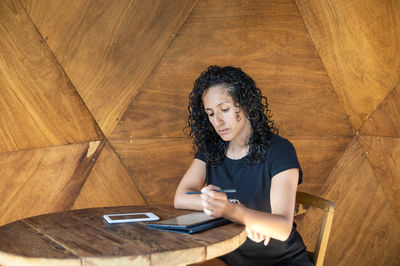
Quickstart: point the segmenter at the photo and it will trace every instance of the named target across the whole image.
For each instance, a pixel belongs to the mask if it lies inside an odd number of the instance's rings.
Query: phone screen
[[[142,214],[131,214],[127,215],[122,215],[114,216],[110,215],[109,217],[111,220],[115,220],[130,219],[139,219],[150,218],[146,215]]]

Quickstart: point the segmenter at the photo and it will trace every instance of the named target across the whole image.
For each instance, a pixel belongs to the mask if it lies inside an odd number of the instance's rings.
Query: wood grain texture
[[[375,177],[385,193],[387,198],[398,217],[400,220],[400,143],[400,139],[398,138],[377,137],[367,136],[360,136],[359,141],[364,152],[374,170]]]
[[[400,2],[388,0],[365,0],[349,1],[344,0],[332,1],[326,0],[320,1],[296,0],[297,4],[315,45],[328,73],[334,88],[339,97],[345,111],[349,116],[354,129],[358,130],[363,123],[399,81],[400,73]]]
[[[206,260],[206,248],[224,244],[230,247],[229,251],[236,248],[245,241],[245,227],[237,224],[230,224],[191,235],[155,230],[146,228],[146,223],[137,223],[109,225],[103,219],[103,214],[135,212],[151,212],[159,216],[161,220],[172,218],[179,215],[187,214],[193,212],[186,210],[177,210],[172,207],[164,206],[129,206],[125,207],[113,207],[78,210],[45,215],[29,218],[0,227],[0,233],[6,232],[5,237],[0,239],[0,262],[4,254],[12,255],[17,258],[31,259],[36,257],[51,259],[72,259],[77,257],[81,258],[84,265],[124,265],[171,265],[186,264]],[[26,235],[42,245],[51,245],[47,248],[38,248],[30,242],[22,241]],[[222,255],[223,249],[219,252],[215,249],[215,256]],[[8,245],[14,240],[14,244]]]
[[[334,202],[336,207],[331,234],[329,241],[324,265],[397,265],[400,260],[400,255],[398,251],[400,247],[400,223],[395,213],[390,205],[382,188],[377,181],[372,168],[363,152],[356,138],[350,145],[331,174],[323,191],[323,197]],[[316,236],[315,228],[319,228],[319,221],[314,215],[311,208],[302,220],[298,227],[308,246],[307,240]]]
[[[118,266],[127,265],[125,266],[134,265],[147,266],[151,266],[151,263],[150,256],[136,256],[132,257],[128,256],[124,256],[123,258],[107,257],[90,257],[84,258],[81,260],[82,264],[80,265],[85,266]]]
[[[246,234],[241,234],[221,242],[213,244],[209,244],[206,248],[206,255],[205,259],[208,260],[221,256],[221,254],[226,254],[236,249],[235,247],[239,247],[240,246],[245,242],[247,238]],[[226,229],[224,230],[230,230],[228,229],[224,228]]]
[[[380,136],[391,137],[400,137],[400,82],[393,90],[385,99],[365,122],[359,130],[359,134],[364,135]]]
[[[316,266],[322,266],[324,261],[332,224],[334,215],[335,208],[335,204],[330,201],[305,192],[297,191],[296,196],[296,201],[295,216],[297,216],[300,209],[307,209],[307,206],[317,208],[323,210],[324,214],[322,219],[320,229],[315,231],[318,232],[319,230],[317,242],[315,248],[311,248],[312,252],[310,252],[310,247],[307,249],[311,256]],[[298,209],[297,205],[300,205]]]
[[[0,254],[0,265],[25,265],[31,263],[31,265],[38,265],[42,263],[45,265],[51,265],[51,262],[56,263],[51,259],[69,259],[65,262],[69,262],[72,265],[81,265],[78,256],[58,243],[54,243],[50,238],[40,232],[20,221],[8,224],[6,228],[0,226],[0,232],[1,238],[0,245],[1,249]],[[31,258],[28,260],[15,255],[26,251],[20,249],[26,248],[26,243],[30,243],[31,247]],[[2,248],[6,247],[11,250],[14,250],[16,254],[6,253]],[[18,235],[25,235],[19,239]],[[47,254],[47,256],[43,256],[43,254]]]
[[[197,247],[195,248],[189,248],[185,249],[180,252],[181,253],[180,257],[176,256],[176,251],[172,251],[155,253],[151,254],[151,265],[156,265],[177,266],[181,266],[188,265],[185,263],[190,262],[199,262],[203,260],[206,256],[206,248],[202,247]],[[173,258],[175,259],[170,259]]]
[[[302,189],[318,194],[333,167],[353,135],[349,122],[330,83],[328,76],[310,38],[295,3],[290,1],[200,1],[177,36],[126,112],[121,122],[110,137],[110,141],[134,175],[136,180],[148,180],[146,184],[142,181],[137,181],[140,189],[146,195],[155,194],[150,189],[156,190],[157,183],[172,179],[174,184],[186,171],[185,167],[177,166],[181,169],[172,169],[170,174],[164,169],[156,170],[152,159],[147,159],[153,164],[146,164],[144,158],[156,152],[151,150],[160,148],[156,155],[170,165],[176,164],[176,150],[167,148],[163,149],[158,144],[133,151],[125,144],[131,141],[135,143],[149,143],[152,138],[155,144],[159,140],[182,138],[187,114],[188,95],[192,88],[194,81],[207,66],[211,64],[239,66],[253,77],[268,99],[281,135],[297,142],[296,147],[305,174]],[[187,154],[187,159],[179,150],[179,156],[184,157],[185,165],[189,166],[192,155]],[[176,189],[172,185],[162,188],[172,195]],[[150,176],[158,180],[152,182]],[[188,146],[182,149],[190,150]]]
[[[195,5],[196,0],[160,1],[156,0],[142,1],[76,1],[70,5],[65,5],[65,1],[44,1],[24,0],[23,3],[35,24],[63,67],[106,136],[109,136],[130,103],[159,60]]]
[[[67,210],[71,208],[87,180],[88,176],[91,171],[93,166],[104,146],[105,142],[96,141],[98,142],[92,142],[88,144],[87,148],[84,152],[78,159],[77,164],[73,172],[68,181],[64,186],[60,194],[64,194],[64,196],[54,203],[62,210]]]
[[[187,112],[188,95],[196,78],[211,64],[240,66],[246,72],[252,76],[269,100],[274,116],[283,134],[289,136],[315,136],[352,135],[349,123],[331,85],[327,74],[311,40],[295,4],[291,1],[200,1],[158,65],[124,115],[124,123],[117,126],[111,137],[112,139],[147,138],[181,137]]]
[[[175,192],[180,180],[192,161],[194,156],[190,154],[191,146],[186,138],[177,138],[175,139],[169,138],[167,139],[143,139],[127,141],[115,141],[111,142],[116,151],[121,157],[123,164],[126,165],[131,175],[134,179],[147,204],[168,204],[173,205],[173,199]]]
[[[110,206],[142,205],[146,204],[131,176],[129,174],[120,160],[112,149],[109,143],[107,143],[104,148],[92,170],[80,193],[74,202],[73,209]]]
[[[103,139],[103,136],[81,99],[37,31],[24,10],[18,1],[5,0],[0,2],[0,45],[1,49],[0,58],[0,85],[1,89],[0,98],[0,152],[14,151],[98,140]]]
[[[89,144],[83,143],[47,148],[5,153],[0,153],[0,193],[1,197],[0,210],[1,215],[0,220],[0,224],[2,224],[30,216],[51,212],[67,210],[71,207],[85,182],[88,174],[102,147],[102,143],[96,143]],[[89,150],[92,145],[96,146],[94,150]]]
[[[321,193],[331,172],[349,144],[353,138],[349,137],[337,136],[339,137],[325,137],[327,138],[319,137],[302,137],[290,138],[291,141],[296,149],[299,160],[303,173],[303,182],[299,187],[299,189],[317,196],[322,196]]]
[[[82,265],[81,260],[77,259],[56,259],[30,258],[26,258],[18,256],[11,255],[0,251],[0,261],[1,265],[20,266],[20,265],[29,266],[38,266],[36,265],[45,266],[55,266],[53,265],[62,266],[80,266]]]

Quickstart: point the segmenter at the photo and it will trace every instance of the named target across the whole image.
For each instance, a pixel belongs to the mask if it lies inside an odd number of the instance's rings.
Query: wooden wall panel
[[[0,152],[12,151],[90,141],[102,139],[102,135],[95,122],[71,84],[63,71],[59,66],[51,52],[45,44],[24,10],[18,1],[5,0],[0,2],[0,85],[1,89],[0,98]]]
[[[400,2],[387,0],[329,1],[282,1],[206,0],[152,1],[74,1],[66,5],[63,1],[7,0],[0,3],[0,87],[4,88],[0,96],[0,196],[0,224],[33,215],[73,208],[120,205],[155,204],[172,204],[176,186],[192,160],[191,145],[182,132],[187,111],[188,94],[196,77],[210,64],[239,66],[252,76],[269,100],[280,134],[294,142],[304,173],[304,182],[299,189],[334,200],[337,209],[325,265],[392,265],[399,262],[400,234],[399,175],[400,139],[364,136],[355,139],[345,151],[353,136],[348,116],[355,130],[362,135],[399,137],[399,86],[400,66],[398,37],[400,33]],[[310,211],[298,224],[307,244],[315,245],[315,230],[320,216]],[[105,143],[92,115],[113,144]]]
[[[124,117],[124,124],[116,128],[112,137],[125,139],[131,135],[135,138],[162,137],[182,137],[183,121],[187,113],[188,95],[193,86],[193,82],[208,65],[212,64],[240,66],[254,78],[259,86],[268,97],[275,118],[279,123],[283,134],[289,136],[303,135],[314,136],[352,135],[347,119],[333,90],[326,72],[318,56],[295,4],[291,1],[281,1],[277,3],[270,1],[248,3],[248,1],[200,1],[153,73],[144,85],[136,99],[132,103]],[[159,121],[159,116],[166,120]],[[127,127],[135,129],[129,131]]]
[[[161,1],[157,0],[139,1],[76,1],[72,4],[66,5],[64,1],[45,1],[23,0],[24,5],[27,9],[33,21],[58,59],[90,110],[106,136],[109,136],[140,87],[156,65],[171,41],[186,19],[197,0]]]
[[[377,181],[382,187],[389,201],[400,220],[400,143],[400,139],[398,138],[377,137],[369,136],[359,136],[361,146],[374,170]]]
[[[104,144],[98,141],[97,142],[74,144],[55,147],[3,153],[0,153],[0,193],[1,197],[0,206],[0,224],[3,224],[30,216],[46,213],[66,210],[71,208],[83,185],[93,165]]]
[[[400,82],[373,113],[368,120],[365,121],[365,122],[359,131],[359,134],[364,135],[383,136],[390,137],[400,137]]]
[[[388,0],[365,0],[349,1],[344,0],[332,1],[326,0],[320,1],[296,0],[297,4],[320,56],[330,77],[332,84],[338,95],[346,112],[349,116],[354,129],[358,130],[361,125],[376,108],[386,96],[399,81],[400,73],[400,44],[398,40],[400,33],[400,2]]]
[[[319,196],[321,196],[322,191],[326,184],[326,181],[337,162],[340,159],[349,143],[351,142],[353,137],[349,136],[339,136],[334,138],[330,137],[323,138],[321,137],[303,137],[299,136],[291,139],[291,141],[296,148],[298,157],[303,171],[303,182],[298,189]]]
[[[149,139],[167,139],[184,138],[183,130],[187,113],[188,95],[192,88],[194,81],[207,66],[211,64],[240,66],[255,79],[258,85],[268,97],[271,108],[282,135],[290,139],[296,139],[296,147],[305,171],[304,189],[318,193],[340,155],[350,141],[349,136],[353,135],[349,122],[330,83],[328,76],[309,36],[296,5],[293,1],[200,1],[174,40],[158,65],[143,86],[139,93],[110,137],[110,141],[117,151],[129,162],[136,179],[147,179],[147,175],[140,176],[141,173],[153,171],[154,165],[144,164],[145,160],[139,155],[147,152],[139,152],[135,156],[127,152],[121,153],[129,141],[139,142]],[[166,149],[162,155],[168,164],[172,165],[176,164],[175,151]],[[180,172],[173,170],[167,178],[184,175],[184,167]],[[172,188],[168,193],[173,193],[176,188]],[[137,171],[138,165],[144,168]],[[315,165],[324,166],[316,169]],[[139,160],[135,166],[134,159]],[[190,150],[189,146],[184,148]]]
[[[109,144],[108,142],[104,148],[92,170],[79,195],[75,201],[73,207],[75,209],[94,207],[115,206],[140,205],[144,205],[145,202],[132,178],[127,171]]]
[[[128,141],[115,141],[113,144],[118,154],[120,154],[122,161],[128,168],[136,183],[140,191],[148,204],[154,204],[173,205],[173,200],[175,191],[183,174],[191,163],[193,156],[188,156],[190,152],[190,146],[185,138],[169,138],[167,139],[144,139]]]
[[[333,201],[336,207],[331,233],[324,265],[397,265],[400,260],[400,224],[395,213],[390,205],[382,188],[376,180],[373,170],[359,144],[356,138],[349,146],[330,175],[322,196]],[[315,238],[321,221],[316,219],[315,210],[310,210],[301,221],[298,227],[307,244],[312,248],[313,243],[308,240]]]

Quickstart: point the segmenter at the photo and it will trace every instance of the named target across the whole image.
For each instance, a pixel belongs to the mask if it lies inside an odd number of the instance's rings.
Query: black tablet
[[[225,224],[230,223],[230,221],[224,218],[218,218],[210,216],[202,212],[196,212],[188,214],[179,216],[170,219],[158,221],[153,223],[149,223],[146,225],[148,228],[164,230],[183,233],[187,233],[189,234],[198,232]]]

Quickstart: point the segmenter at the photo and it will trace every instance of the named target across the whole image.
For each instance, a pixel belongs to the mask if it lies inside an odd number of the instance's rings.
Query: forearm
[[[224,216],[229,219],[236,222],[244,225],[252,230],[264,235],[283,241],[289,237],[293,224],[293,217],[285,217],[284,215],[274,214],[253,210],[246,207],[240,204],[236,204],[231,206],[230,210]]]
[[[205,164],[202,160],[194,159],[191,165],[183,177],[176,190],[174,200],[174,204],[175,208],[180,209],[185,209],[202,211],[203,209],[201,200],[200,195],[188,195],[184,193],[191,191],[197,191],[201,189],[205,184],[206,172]]]
[[[185,194],[185,192],[181,191],[183,192],[178,192],[175,194],[174,203],[174,207],[178,209],[187,209],[192,210],[203,211],[202,203],[201,200],[200,195],[189,195]]]

